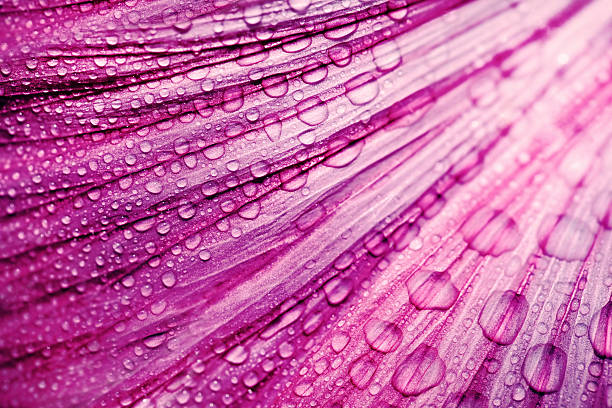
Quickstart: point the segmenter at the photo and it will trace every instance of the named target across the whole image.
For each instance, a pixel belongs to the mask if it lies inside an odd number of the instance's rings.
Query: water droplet
[[[489,255],[498,256],[516,248],[521,238],[515,221],[504,213],[500,211],[496,211],[488,207],[479,210],[475,213],[462,225],[461,229],[464,239],[469,245],[472,248],[484,255]]]
[[[211,160],[215,160],[223,156],[225,152],[225,149],[223,144],[219,143],[220,144],[215,144],[207,148],[203,151],[204,156],[208,159]]]
[[[259,379],[256,373],[252,371],[250,371],[244,375],[243,380],[244,385],[248,388],[251,388],[258,384],[259,380]]]
[[[268,339],[272,337],[281,330],[294,322],[299,319],[300,315],[304,312],[305,306],[300,304],[282,314],[269,324],[259,336],[263,339]]]
[[[280,357],[284,359],[290,358],[293,355],[294,351],[294,346],[286,341],[281,343],[278,347],[278,352]]]
[[[286,77],[282,75],[268,77],[263,79],[262,82],[263,89],[265,94],[272,98],[279,98],[285,95],[288,91],[288,83]]]
[[[313,333],[320,325],[322,323],[323,317],[322,313],[318,312],[315,312],[310,315],[304,320],[303,324],[303,328],[304,334],[309,335]]]
[[[288,4],[290,8],[294,11],[298,13],[302,13],[303,12],[310,6],[311,2],[311,0],[288,0]]]
[[[612,358],[612,302],[609,302],[600,309],[600,310],[593,315],[589,327],[589,338],[596,354],[601,357],[608,358]]]
[[[247,359],[249,355],[249,350],[241,345],[237,345],[228,351],[225,357],[225,360],[233,364],[238,365],[244,363]]]
[[[223,110],[229,113],[234,112],[240,109],[243,105],[244,101],[242,88],[238,86],[234,86],[226,89],[223,94]]]
[[[245,219],[255,219],[257,218],[259,214],[261,209],[261,205],[259,201],[255,201],[248,203],[241,207],[238,212],[239,216]]]
[[[370,319],[364,327],[365,340],[372,349],[385,353],[391,352],[397,349],[403,340],[403,334],[400,328],[396,324],[386,321],[378,319]]]
[[[303,70],[302,78],[304,82],[311,85],[316,84],[322,81],[326,78],[328,74],[328,70],[327,66],[315,60],[312,60],[307,63]]]
[[[207,250],[201,250],[198,255],[201,260],[204,261],[208,261],[211,257],[211,255],[209,251]]]
[[[331,342],[331,346],[333,350],[337,353],[340,353],[346,347],[350,340],[350,336],[345,332],[336,332],[332,337]]]
[[[294,393],[298,396],[302,397],[306,397],[312,395],[314,392],[314,388],[312,383],[310,382],[301,382],[296,385],[294,389]]]
[[[446,372],[446,366],[442,359],[439,357],[437,349],[421,343],[410,355],[409,354],[397,368],[394,373],[391,381],[394,388],[405,396],[413,396],[418,395],[438,385],[442,380]]]
[[[196,209],[194,205],[190,203],[182,205],[178,209],[178,214],[180,218],[184,220],[188,220],[194,217],[196,212]]]
[[[323,123],[327,119],[329,114],[327,106],[319,97],[313,96],[297,104],[296,108],[298,112],[297,117],[303,122],[308,125],[313,126]]]
[[[346,44],[338,44],[328,49],[328,55],[331,60],[336,66],[340,67],[344,67],[350,64],[352,57],[352,51],[350,46]]]
[[[262,20],[262,9],[260,3],[253,3],[244,8],[244,14],[243,12],[245,22],[249,25],[254,25],[259,24]]]
[[[350,102],[355,105],[364,105],[374,100],[378,96],[379,88],[376,78],[371,73],[367,72],[358,75],[352,78],[345,83],[346,95]]]
[[[499,344],[504,345],[509,345],[515,340],[527,316],[529,305],[525,297],[509,290],[507,291],[496,291],[491,294],[481,312],[478,319],[478,322],[486,338]]]
[[[153,180],[146,183],[145,188],[149,193],[154,194],[160,194],[163,188],[162,183],[156,180]]]
[[[314,129],[310,129],[301,133],[297,136],[298,140],[304,145],[308,146],[313,144],[315,142],[316,134],[315,130]]]
[[[550,393],[559,391],[563,382],[566,368],[567,356],[563,350],[549,343],[539,344],[530,348],[523,363],[522,370],[522,374],[529,386],[534,390],[541,393]]]
[[[411,276],[407,282],[407,286],[410,301],[417,309],[440,310],[444,310],[450,308],[457,299],[459,292],[456,287],[452,284],[450,275],[446,272],[440,272],[422,269],[418,271]]]
[[[166,334],[162,333],[158,334],[156,334],[146,337],[143,341],[144,345],[149,348],[154,348],[158,347],[162,344],[163,344],[166,338]]]
[[[393,40],[386,40],[374,46],[372,52],[375,64],[380,71],[385,72],[393,70],[401,64],[401,53],[397,43]]]
[[[560,215],[558,216],[547,216],[543,221],[537,233],[539,245],[546,255],[552,256],[567,261],[582,260],[586,259],[594,240],[595,236],[587,224],[582,221],[567,215]]]
[[[353,361],[349,367],[349,374],[351,381],[357,388],[361,389],[365,389],[368,385],[377,368],[377,363],[366,354]]]
[[[173,272],[170,271],[163,274],[161,278],[162,280],[163,285],[167,287],[168,288],[170,288],[174,286],[176,282],[176,278]]]
[[[328,301],[332,305],[337,305],[343,302],[348,296],[351,292],[353,287],[352,282],[348,279],[344,279],[337,277],[331,280],[325,284],[324,288],[323,288]]]
[[[351,163],[358,158],[366,142],[363,139],[355,142],[342,149],[331,156],[325,160],[324,165],[328,167],[337,168],[345,167]]]

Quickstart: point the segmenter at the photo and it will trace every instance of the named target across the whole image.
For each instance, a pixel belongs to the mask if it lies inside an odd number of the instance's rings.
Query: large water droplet
[[[450,308],[457,299],[459,292],[456,287],[452,284],[450,275],[446,272],[440,272],[422,269],[412,275],[406,283],[409,294],[410,301],[417,309],[440,310],[444,310]]]
[[[371,73],[367,72],[358,75],[352,78],[345,83],[346,95],[350,102],[356,105],[364,105],[374,100],[378,96],[379,88],[376,78]]]
[[[329,281],[324,287],[324,291],[329,303],[333,305],[337,305],[343,302],[348,296],[352,290],[352,283],[349,279],[345,279],[337,277]]]
[[[552,256],[567,261],[582,260],[586,259],[594,240],[595,236],[587,224],[580,220],[566,215],[549,216],[544,219],[538,231],[538,243],[546,255]]]
[[[283,96],[287,93],[288,89],[288,83],[286,78],[283,74],[278,76],[275,76],[264,78],[262,82],[263,89],[265,94],[272,98],[278,98]]]
[[[153,180],[146,183],[145,188],[149,193],[154,194],[160,194],[163,188],[161,181]]]
[[[319,97],[314,96],[307,99],[299,103],[296,108],[298,112],[297,117],[303,122],[308,125],[313,126],[323,123],[327,119],[329,114],[328,109],[326,103],[320,100]]]
[[[405,396],[413,396],[418,395],[438,385],[442,380],[446,372],[446,366],[442,359],[439,357],[437,349],[427,345],[421,344],[409,355],[405,359],[397,368],[394,373],[391,381],[394,388]]]
[[[300,13],[304,12],[310,5],[311,4],[311,0],[288,0],[288,4],[293,11]]]
[[[498,256],[505,252],[511,251],[517,246],[520,241],[520,235],[515,221],[502,212],[486,207],[479,210],[475,213],[462,225],[461,230],[465,240],[469,246],[484,255],[489,255]]]
[[[155,348],[161,345],[165,341],[166,337],[167,336],[163,333],[159,334],[157,334],[146,337],[143,341],[144,345],[149,348]]]
[[[346,347],[350,340],[350,336],[347,333],[343,332],[336,332],[332,337],[331,342],[331,346],[333,350],[337,353],[339,353]]]
[[[400,50],[397,44],[394,40],[388,40],[380,43],[373,47],[372,52],[375,64],[379,70],[383,72],[392,70],[401,64],[401,55]]]
[[[612,358],[612,302],[609,302],[594,314],[591,320],[589,328],[589,338],[596,354],[601,357],[608,358]]]
[[[225,357],[225,360],[233,364],[239,365],[246,361],[248,357],[249,353],[248,349],[241,345],[237,345],[228,351]]]
[[[357,388],[362,389],[366,388],[375,372],[377,368],[376,362],[372,359],[366,354],[360,357],[351,363],[349,370],[349,374],[351,381]]]
[[[376,319],[372,319],[364,325],[365,340],[372,349],[385,353],[393,351],[397,349],[403,340],[403,334],[400,328],[395,324],[387,321]]]
[[[567,356],[563,350],[549,343],[539,344],[530,348],[523,363],[522,370],[522,374],[528,384],[533,390],[543,393],[551,393],[560,390],[565,375]]]
[[[515,340],[527,316],[529,305],[525,297],[509,290],[507,291],[496,291],[491,294],[481,312],[478,319],[478,322],[486,338],[499,344],[504,345],[509,345]]]

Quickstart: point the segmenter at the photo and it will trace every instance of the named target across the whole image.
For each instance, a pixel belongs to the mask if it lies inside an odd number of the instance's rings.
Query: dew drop
[[[547,216],[543,221],[537,233],[539,245],[546,255],[558,258],[566,261],[583,260],[587,257],[594,240],[595,236],[587,224],[582,221],[567,215],[561,215],[559,216]]]
[[[327,119],[329,114],[327,106],[325,102],[321,101],[319,97],[313,96],[299,103],[296,108],[298,112],[297,117],[303,122],[308,125],[313,126],[318,125],[322,123]]]
[[[478,319],[478,322],[486,338],[501,345],[509,345],[515,340],[527,316],[529,305],[525,297],[509,290],[507,291],[496,291],[491,294],[481,312]]]
[[[391,71],[400,65],[401,61],[401,55],[400,50],[397,44],[394,40],[388,40],[380,43],[373,47],[372,52],[375,64],[378,69],[383,72]]]
[[[385,353],[391,352],[397,349],[403,340],[403,334],[400,328],[396,324],[386,321],[378,319],[370,319],[364,327],[365,340],[372,349]]]
[[[328,74],[328,70],[327,66],[318,62],[319,61],[312,61],[307,63],[303,71],[302,78],[305,83],[311,85],[316,84],[322,81],[326,78]]]
[[[288,91],[288,84],[287,80],[284,75],[276,76],[268,77],[262,80],[262,84],[263,88],[265,94],[272,98],[279,98],[285,95]]]
[[[245,219],[256,219],[258,216],[260,212],[261,208],[261,204],[257,201],[253,201],[253,202],[248,203],[241,207],[238,212],[239,216]]]
[[[312,145],[315,141],[316,135],[316,133],[314,129],[310,129],[300,133],[297,137],[299,141],[299,142],[306,146]]]
[[[352,57],[352,51],[350,46],[346,44],[338,44],[328,49],[328,55],[331,60],[336,66],[340,67],[344,67],[350,64]]]
[[[288,0],[288,4],[290,8],[294,11],[298,13],[302,13],[303,12],[310,6],[311,2],[311,0]]]
[[[394,373],[391,381],[394,388],[405,396],[413,396],[418,395],[438,385],[442,380],[446,372],[446,366],[442,359],[439,357],[437,349],[421,343],[410,355],[409,354],[397,368]]]
[[[339,353],[346,347],[350,340],[350,336],[345,332],[337,332],[333,334],[331,341],[331,346],[334,351],[334,352]]]
[[[326,283],[323,289],[327,298],[328,302],[332,305],[337,305],[343,302],[348,296],[351,292],[353,288],[352,282],[348,279],[336,277]]]
[[[438,310],[444,310],[451,307],[457,299],[459,292],[456,287],[452,284],[450,275],[446,272],[439,272],[430,270],[422,269],[413,274],[406,283],[409,294],[410,301],[417,309]]]
[[[156,180],[154,180],[147,183],[146,182],[145,188],[149,193],[154,194],[160,194],[163,188],[162,183]]]
[[[168,288],[169,288],[173,287],[176,283],[176,278],[173,272],[166,272],[161,277],[163,285]]]
[[[178,214],[180,218],[184,220],[188,220],[194,217],[196,212],[196,208],[193,204],[189,203],[190,204],[185,204],[179,207],[178,210]]]
[[[563,382],[566,368],[567,356],[563,350],[549,343],[539,344],[530,348],[526,356],[522,366],[522,374],[528,385],[534,390],[541,393],[550,393],[559,391]]]
[[[307,397],[313,394],[314,392],[314,388],[312,383],[308,382],[300,382],[302,383],[298,383],[294,389],[294,393],[298,396],[303,397]]]
[[[241,345],[237,345],[228,351],[225,356],[225,360],[233,364],[238,365],[243,363],[247,360],[249,353],[248,349]]]
[[[593,315],[589,327],[589,339],[596,354],[601,357],[608,358],[612,358],[612,302],[609,302],[600,309],[600,310]]]
[[[162,334],[157,334],[146,337],[143,341],[144,345],[149,348],[154,348],[158,347],[162,344],[163,344],[166,338],[166,334],[160,333]]]
[[[355,105],[364,105],[374,100],[378,96],[379,88],[376,78],[370,73],[366,72],[367,73],[360,74],[352,78],[345,83],[346,95],[350,102]]]
[[[349,367],[349,374],[351,381],[357,388],[361,389],[365,389],[368,385],[377,368],[377,365],[375,361],[369,357],[366,354],[353,361]]]
[[[479,210],[475,213],[462,225],[461,229],[464,239],[469,245],[472,248],[484,255],[489,255],[498,256],[504,253],[515,249],[520,241],[520,235],[515,221],[504,213],[487,207]]]

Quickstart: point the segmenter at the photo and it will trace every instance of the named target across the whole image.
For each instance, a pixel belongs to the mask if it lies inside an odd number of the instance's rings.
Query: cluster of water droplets
[[[612,353],[612,260],[609,249],[612,238],[612,141],[607,124],[610,80],[610,9],[606,1],[481,1],[437,0],[413,3],[402,0],[337,1],[297,0],[238,2],[143,1],[71,3],[65,0],[13,1],[0,6],[0,405],[54,407],[400,407],[612,407],[612,387],[607,370]]]

